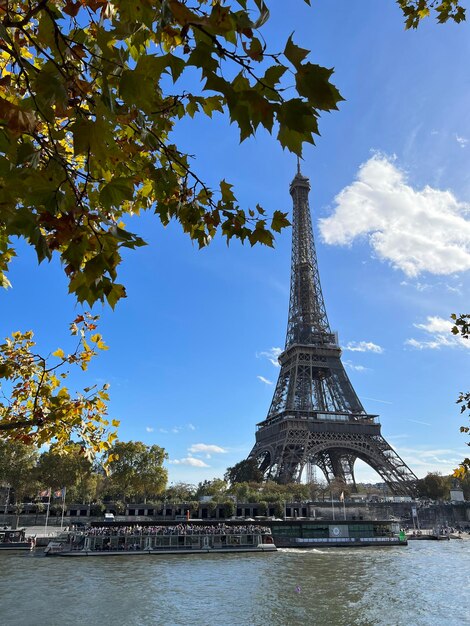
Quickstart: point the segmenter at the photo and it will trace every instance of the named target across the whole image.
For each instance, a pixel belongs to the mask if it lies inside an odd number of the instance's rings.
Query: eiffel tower
[[[303,176],[298,165],[298,171],[290,186],[290,192],[293,199],[293,225],[290,300],[287,334],[285,348],[278,358],[281,369],[267,418],[257,425],[256,442],[248,458],[257,461],[266,478],[283,483],[299,482],[305,466],[318,465],[329,483],[335,478],[343,480],[355,489],[354,466],[356,459],[360,459],[376,471],[396,495],[413,495],[417,478],[383,437],[377,415],[368,414],[363,407],[349,379],[342,363],[337,334],[331,331],[322,294],[308,199],[310,188],[309,179]]]

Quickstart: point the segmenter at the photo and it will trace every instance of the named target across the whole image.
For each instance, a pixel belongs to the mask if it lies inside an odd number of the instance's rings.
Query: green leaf
[[[313,138],[306,138],[304,134],[289,129],[285,127],[280,127],[277,137],[281,144],[283,148],[286,148],[290,151],[299,156],[302,156],[302,146],[304,142],[314,143]]]
[[[40,103],[50,105],[54,104],[64,111],[67,104],[68,96],[65,84],[65,79],[53,62],[48,61],[36,75],[34,82],[34,87],[36,92],[36,96]]]
[[[267,6],[263,0],[254,0],[257,6],[260,11],[260,14],[257,20],[253,23],[253,28],[258,29],[262,27],[268,20],[270,15],[269,10]]]
[[[299,95],[304,96],[315,108],[327,111],[337,109],[337,103],[343,99],[336,87],[329,81],[334,69],[328,69],[312,63],[306,63],[298,68],[296,76],[296,84]]]
[[[222,99],[218,96],[211,96],[202,100],[202,107],[204,112],[208,117],[212,117],[212,113],[215,111],[222,113],[224,112],[223,104],[222,103]]]
[[[293,43],[292,34],[287,41],[284,51],[284,54],[289,61],[298,69],[302,62],[309,54],[309,50],[301,48]]]
[[[114,309],[118,301],[122,298],[126,298],[126,291],[123,285],[114,283],[111,289],[106,295],[107,300],[110,306]]]
[[[125,200],[132,200],[134,192],[134,185],[131,178],[125,177],[119,177],[113,179],[101,189],[99,196],[100,203],[106,208],[109,209],[112,207],[120,207]]]
[[[189,57],[187,62],[189,66],[194,66],[203,69],[205,74],[208,72],[215,72],[219,65],[216,59],[214,59],[212,55],[216,52],[213,47],[204,41],[199,41],[196,45]]]
[[[236,202],[236,200],[235,196],[232,191],[233,187],[234,186],[228,183],[224,180],[223,179],[220,183],[220,188],[221,192],[222,200],[224,203],[229,204],[235,202]]]
[[[257,227],[251,232],[248,238],[252,246],[258,243],[260,243],[269,247],[273,247],[274,243],[274,239],[273,234],[258,223]]]
[[[284,228],[290,226],[290,222],[287,218],[287,214],[280,211],[276,210],[273,214],[271,225],[272,230],[279,232]]]
[[[186,66],[185,61],[181,58],[171,54],[168,54],[165,58],[168,67],[170,68],[172,77],[174,82],[176,82],[182,73]]]

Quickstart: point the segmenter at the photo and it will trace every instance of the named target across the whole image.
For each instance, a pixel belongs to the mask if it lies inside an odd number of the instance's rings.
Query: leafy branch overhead
[[[98,351],[107,349],[100,334],[96,332],[97,317],[86,314],[77,317],[71,325],[71,333],[77,340],[75,350],[66,354],[60,347],[50,356],[37,355],[32,332],[15,332],[0,345],[0,440],[15,440],[38,447],[54,441],[57,450],[68,452],[72,438],[80,441],[83,454],[92,459],[96,454],[109,451],[117,435],[110,427],[116,428],[120,423],[116,420],[109,421],[107,417],[108,385],[88,387],[79,393],[72,393],[64,384],[69,375],[68,367],[78,367],[85,372]],[[108,462],[112,461],[112,456],[107,455]]]
[[[226,237],[273,246],[273,233],[288,225],[287,215],[276,210],[269,219],[259,205],[246,211],[239,206],[230,185],[222,180],[219,190],[210,189],[194,170],[191,158],[174,144],[170,135],[181,118],[226,113],[239,128],[241,141],[255,134],[260,126],[275,134],[282,146],[300,156],[303,142],[314,143],[320,112],[336,109],[341,96],[330,80],[332,71],[306,60],[309,52],[297,46],[292,38],[271,52],[260,33],[270,14],[264,0],[213,1],[159,0],[22,0],[14,1],[0,0],[0,282],[8,287],[6,274],[13,252],[11,237],[23,237],[35,248],[39,262],[58,252],[69,281],[69,289],[80,302],[106,301],[113,307],[125,294],[124,286],[116,282],[122,249],[143,246],[144,240],[127,230],[122,220],[151,208],[164,225],[176,219],[187,234],[202,247],[219,231]],[[193,83],[195,71],[203,82],[197,94],[184,86]]]
[[[462,314],[458,316],[455,313],[450,316],[454,323],[452,330],[453,335],[459,335],[464,339],[468,340],[470,335],[470,314]],[[470,411],[470,392],[461,392],[456,402],[461,405],[460,407],[461,413],[465,413],[466,411]],[[461,463],[459,467],[454,471],[454,476],[462,478],[465,474],[470,473],[470,458],[466,457]],[[462,424],[460,431],[468,435],[470,432],[470,427]],[[466,444],[470,446],[470,441]]]
[[[466,19],[466,12],[465,8],[461,6],[460,0],[397,0],[399,5],[402,10],[405,17],[405,24],[406,28],[417,28],[421,20],[433,14],[439,23],[444,23],[450,20],[459,23]]]

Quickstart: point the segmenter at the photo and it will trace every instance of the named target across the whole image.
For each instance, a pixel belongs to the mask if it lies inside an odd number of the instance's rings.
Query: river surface
[[[85,558],[51,558],[21,553],[0,553],[0,624],[12,626],[68,626],[73,624],[91,626],[312,626],[470,626],[470,539],[460,541],[414,541],[408,547],[345,549],[282,550],[271,554],[89,557]]]

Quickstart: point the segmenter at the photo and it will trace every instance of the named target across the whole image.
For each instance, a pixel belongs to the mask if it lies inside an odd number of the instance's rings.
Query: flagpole
[[[50,509],[51,493],[51,488],[49,488],[48,493],[48,498],[46,515],[44,533],[45,531],[45,535],[47,535],[47,530],[49,514]]]
[[[66,488],[65,486],[63,489],[63,496],[62,507],[61,526],[61,530],[63,530],[63,526],[65,507]]]

